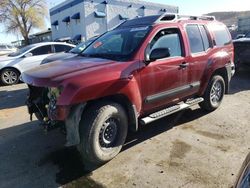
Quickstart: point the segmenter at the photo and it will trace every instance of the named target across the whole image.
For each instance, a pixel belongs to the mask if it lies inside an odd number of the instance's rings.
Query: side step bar
[[[167,108],[162,110],[149,115],[150,116],[145,117],[139,120],[142,125],[145,125],[162,118],[168,116],[172,114],[188,108],[197,104],[204,101],[204,100],[201,96],[200,98],[190,99],[185,102],[185,103],[183,102],[173,106]]]

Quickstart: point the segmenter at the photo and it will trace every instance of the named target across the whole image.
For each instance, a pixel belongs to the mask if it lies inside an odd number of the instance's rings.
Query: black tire
[[[3,69],[1,72],[1,83],[4,85],[10,85],[17,84],[19,81],[20,74],[16,69],[10,68],[5,68],[7,69]]]
[[[107,162],[116,156],[120,151],[126,139],[128,127],[128,120],[127,115],[125,111],[122,106],[116,103],[100,103],[88,108],[83,115],[80,124],[80,134],[81,142],[77,147],[82,156],[83,161],[92,165],[97,166]]]
[[[220,105],[223,99],[225,92],[225,83],[223,77],[219,75],[214,75],[210,81],[205,92],[204,97],[203,95],[204,100],[203,102],[199,104],[201,108],[207,111],[213,111],[217,109]]]

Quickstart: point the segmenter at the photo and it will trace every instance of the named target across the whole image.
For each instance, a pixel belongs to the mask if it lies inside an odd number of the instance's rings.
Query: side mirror
[[[30,57],[34,55],[30,52],[28,53],[27,53],[23,56],[26,57]]]
[[[156,61],[154,60],[165,58],[170,57],[170,52],[169,48],[158,48],[154,49],[150,54],[149,59],[151,61]]]

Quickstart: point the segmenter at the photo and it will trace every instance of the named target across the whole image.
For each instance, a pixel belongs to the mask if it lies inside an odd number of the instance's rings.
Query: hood
[[[41,64],[45,64],[50,62],[60,60],[67,59],[77,56],[77,54],[71,53],[62,52],[60,53],[56,53],[58,54],[51,55],[43,60]]]
[[[63,79],[68,78],[82,74],[90,71],[94,71],[102,69],[105,65],[105,67],[108,65],[116,64],[117,62],[110,60],[98,58],[90,58],[78,56],[68,59],[55,61],[52,63],[45,64],[35,68],[22,73],[22,80],[28,84],[38,86],[55,86],[59,84]]]

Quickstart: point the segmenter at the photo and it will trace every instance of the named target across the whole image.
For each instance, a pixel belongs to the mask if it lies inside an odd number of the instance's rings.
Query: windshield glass
[[[18,56],[24,53],[34,47],[35,47],[34,43],[33,45],[29,45],[17,50],[17,51],[8,55],[11,57],[13,57]]]
[[[128,61],[132,56],[136,50],[143,41],[149,31],[150,27],[139,27],[137,28],[129,28],[110,31],[103,35],[85,49],[82,53],[82,55],[90,57],[98,57],[115,60],[118,61]]]
[[[79,54],[90,44],[97,38],[95,37],[96,38],[92,38],[88,40],[85,42],[83,42],[79,44],[75,47],[69,51],[69,52],[77,54]]]

